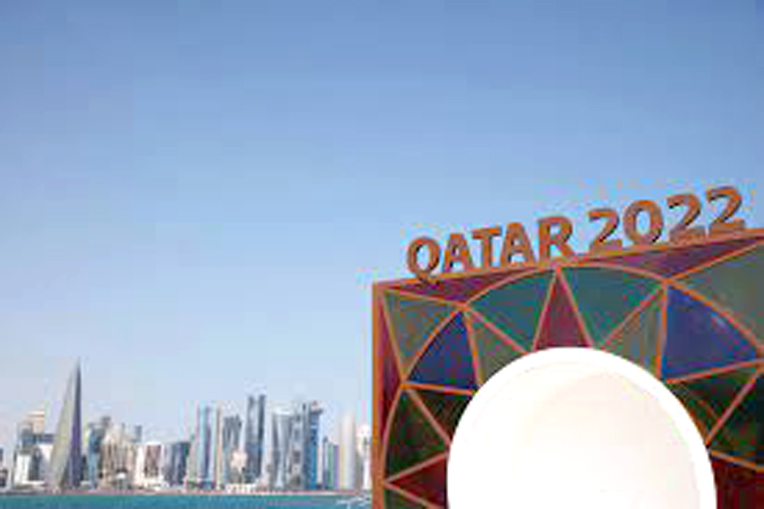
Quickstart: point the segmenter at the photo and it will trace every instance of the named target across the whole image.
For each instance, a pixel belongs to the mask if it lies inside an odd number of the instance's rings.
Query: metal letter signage
[[[432,281],[438,267],[443,274],[488,269],[522,263],[544,262],[557,257],[572,257],[576,255],[569,243],[575,234],[571,219],[561,215],[539,219],[537,226],[538,252],[534,253],[527,231],[521,223],[509,223],[505,228],[494,226],[475,229],[470,235],[479,248],[474,258],[466,235],[459,233],[451,233],[444,249],[435,239],[425,236],[419,237],[410,243],[407,253],[407,265],[412,274],[424,281]],[[661,207],[652,200],[637,200],[630,204],[621,216],[617,210],[607,207],[594,208],[588,212],[589,222],[601,222],[601,229],[589,245],[589,254],[620,251],[630,246],[649,246],[655,244],[662,236],[666,225]],[[738,190],[730,185],[706,190],[705,201],[709,204],[723,202],[723,207],[708,227],[694,223],[702,210],[702,201],[695,194],[686,193],[669,196],[665,205],[670,209],[684,209],[684,214],[677,224],[671,226],[668,231],[668,242],[679,243],[738,232],[746,228],[745,220],[734,217],[741,207],[742,197]],[[622,222],[625,240],[617,237],[617,229]],[[497,243],[501,245],[498,258],[494,250]]]

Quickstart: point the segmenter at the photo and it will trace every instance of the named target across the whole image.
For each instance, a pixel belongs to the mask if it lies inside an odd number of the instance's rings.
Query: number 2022
[[[707,234],[705,226],[693,224],[701,213],[702,201],[694,194],[688,193],[669,196],[665,202],[669,209],[684,209],[684,214],[677,224],[669,230],[669,241],[674,242],[690,241],[700,239],[708,235],[712,237],[727,234],[745,229],[745,220],[732,218],[741,207],[742,199],[738,190],[730,185],[706,190],[705,197],[708,203],[724,201],[723,207],[709,226]],[[658,204],[650,200],[639,200],[630,204],[623,213],[623,228],[626,236],[634,245],[641,246],[653,244],[661,237],[664,227],[664,217]],[[613,208],[599,208],[588,211],[590,221],[604,221],[602,228],[590,245],[590,252],[615,251],[623,248],[623,240],[616,238],[612,238],[620,223],[619,213]],[[646,230],[641,231],[637,221],[642,214],[648,218],[648,225]]]

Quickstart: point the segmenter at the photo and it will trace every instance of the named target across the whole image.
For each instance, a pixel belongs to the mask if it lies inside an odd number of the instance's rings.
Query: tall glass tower
[[[261,477],[262,473],[264,442],[265,414],[266,398],[265,394],[260,394],[256,396],[249,396],[247,402],[244,448],[247,457],[244,472],[244,480],[248,483],[253,483]]]
[[[81,402],[81,376],[79,362],[69,378],[57,430],[55,437],[48,476],[48,486],[55,490],[66,490],[78,487],[82,477]]]

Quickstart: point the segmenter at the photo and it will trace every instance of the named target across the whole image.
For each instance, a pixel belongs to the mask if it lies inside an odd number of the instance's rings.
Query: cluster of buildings
[[[115,423],[108,415],[83,427],[81,412],[81,374],[77,365],[69,380],[56,433],[46,433],[46,417],[43,411],[32,412],[19,424],[16,443],[8,468],[4,466],[3,452],[0,448],[0,489],[61,491],[76,490],[118,491],[127,490],[160,491],[222,491],[236,493],[248,493],[266,491],[357,491],[370,489],[370,459],[371,435],[369,426],[356,426],[352,415],[345,415],[335,439],[321,434],[320,419],[324,409],[315,401],[297,403],[288,408],[278,408],[267,414],[265,394],[249,395],[243,420],[238,414],[225,412],[221,406],[202,406],[197,409],[193,431],[187,439],[166,443],[144,439],[142,427]]]

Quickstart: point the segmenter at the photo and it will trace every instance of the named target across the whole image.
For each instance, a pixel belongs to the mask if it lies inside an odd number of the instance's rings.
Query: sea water
[[[196,509],[239,509],[288,508],[317,509],[369,509],[371,505],[368,497],[339,496],[279,495],[164,495],[16,495],[0,496],[0,508],[5,509],[101,509],[122,508],[173,509],[189,508]]]

